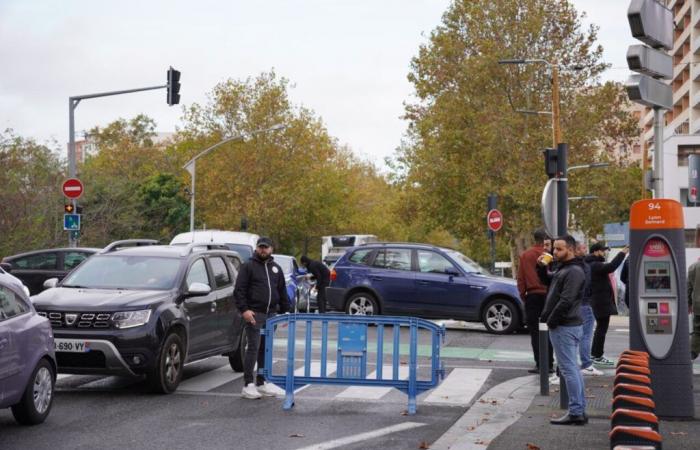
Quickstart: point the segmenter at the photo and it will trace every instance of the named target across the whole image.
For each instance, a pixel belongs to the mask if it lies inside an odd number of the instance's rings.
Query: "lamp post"
[[[182,167],[189,172],[191,176],[191,188],[190,195],[191,199],[190,210],[190,231],[192,234],[192,239],[194,239],[195,197],[196,169],[196,160],[207,154],[213,150],[229,142],[242,141],[248,137],[263,133],[284,129],[287,126],[282,124],[278,124],[268,128],[256,130],[250,133],[244,133],[231,137],[225,139],[205,149],[196,155]]]

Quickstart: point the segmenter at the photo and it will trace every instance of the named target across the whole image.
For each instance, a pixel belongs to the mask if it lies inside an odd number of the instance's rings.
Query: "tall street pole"
[[[561,142],[560,115],[559,81],[559,70],[556,61],[550,64],[551,69],[552,83],[552,119],[553,141],[553,148],[556,148]]]

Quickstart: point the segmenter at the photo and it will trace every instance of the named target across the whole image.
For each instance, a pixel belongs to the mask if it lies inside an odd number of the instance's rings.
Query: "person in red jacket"
[[[526,323],[531,339],[531,344],[536,366],[528,371],[531,373],[539,373],[539,318],[544,307],[547,289],[542,283],[539,278],[536,270],[537,260],[545,251],[545,241],[550,238],[543,229],[538,229],[533,233],[534,245],[529,248],[520,255],[517,278],[517,283],[520,296],[525,306]],[[553,351],[551,343],[549,341],[549,371],[553,373]]]

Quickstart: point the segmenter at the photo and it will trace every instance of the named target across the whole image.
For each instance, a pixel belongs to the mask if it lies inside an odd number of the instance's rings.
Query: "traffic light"
[[[557,159],[558,153],[557,149],[548,148],[544,150],[543,149],[545,167],[545,171],[547,175],[550,179],[557,175],[557,171],[558,163],[557,165],[558,157]]]
[[[180,72],[170,67],[167,73],[167,104],[171,106],[179,103],[180,99],[179,89],[180,91]]]
[[[64,205],[64,209],[65,213],[70,214],[74,213],[74,209],[75,211],[73,204],[69,203]]]

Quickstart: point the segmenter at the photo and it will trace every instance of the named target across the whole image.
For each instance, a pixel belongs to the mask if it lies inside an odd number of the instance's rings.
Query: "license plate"
[[[54,340],[54,348],[56,352],[62,352],[83,353],[91,351],[89,341],[70,339],[62,339],[58,338]]]

